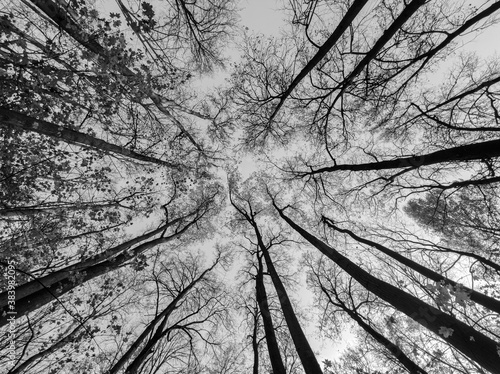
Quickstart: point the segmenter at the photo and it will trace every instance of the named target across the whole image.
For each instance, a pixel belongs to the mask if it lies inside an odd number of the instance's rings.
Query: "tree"
[[[296,316],[286,290],[277,272],[268,250],[274,245],[279,245],[281,241],[279,235],[270,239],[269,244],[266,245],[255,219],[259,212],[254,211],[249,200],[243,200],[242,203],[248,205],[248,211],[244,208],[236,203],[231,196],[231,190],[230,195],[232,205],[238,212],[252,227],[255,233],[257,240],[257,244],[265,260],[266,266],[276,290],[283,314],[289,329],[294,345],[301,360],[304,370],[307,374],[316,373],[322,373],[321,369],[311,348]]]
[[[352,262],[298,225],[283,213],[283,209],[278,207],[273,198],[273,205],[280,215],[291,227],[360,283],[365,288],[393,306],[420,324],[437,334],[443,334],[449,343],[471,359],[490,371],[494,371],[500,356],[495,356],[497,343],[487,336],[475,330],[466,324],[386,282],[376,278]],[[481,344],[469,344],[470,340],[476,342],[481,341]]]

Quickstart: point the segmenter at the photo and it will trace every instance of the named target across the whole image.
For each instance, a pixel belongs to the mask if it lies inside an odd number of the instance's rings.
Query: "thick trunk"
[[[403,353],[400,348],[383,335],[377,331],[364,321],[356,312],[349,308],[342,302],[334,302],[331,298],[327,290],[322,285],[321,287],[322,291],[327,297],[331,303],[343,309],[353,320],[379,343],[389,350],[394,357],[412,374],[426,374],[428,373]]]
[[[439,163],[477,160],[500,157],[500,139],[459,146],[430,153],[418,156],[404,157],[391,160],[367,163],[355,164],[337,164],[332,166],[304,172],[296,173],[301,176],[305,176],[327,172],[332,172],[340,170],[355,171],[379,170],[408,168],[411,169],[416,169],[420,167]]]
[[[179,166],[157,158],[143,155],[127,148],[113,144],[87,134],[68,128],[45,121],[36,119],[32,117],[4,108],[0,108],[0,120],[2,124],[26,131],[31,131],[69,143],[78,145],[101,151],[107,154],[114,154],[124,156],[138,161],[152,163],[163,166],[167,166],[171,168],[179,169]]]
[[[425,4],[426,0],[412,0],[405,8],[378,40],[372,48],[358,64],[345,80],[341,83],[342,90],[345,90],[355,77],[362,72],[372,59],[374,59],[384,46],[401,28],[407,20],[411,18],[418,9]]]
[[[370,292],[374,294],[434,333],[442,336],[445,341],[484,368],[492,372],[497,372],[500,365],[500,357],[497,349],[498,343],[464,323],[392,285],[375,277],[323,242],[299,226],[283,213],[282,209],[278,208],[273,200],[275,207],[283,219],[295,230],[308,241],[345,271]],[[451,331],[451,336],[445,333]]]
[[[260,257],[258,258],[259,266],[256,278],[256,290],[257,300],[260,309],[264,327],[266,340],[270,359],[273,371],[274,374],[286,374],[286,372],[282,359],[276,337],[271,314],[269,308],[264,282],[263,275],[262,261]]]
[[[64,295],[78,286],[97,277],[119,268],[138,255],[149,249],[173,239],[173,237],[161,237],[139,245],[131,251],[127,251],[109,260],[104,261],[98,264],[82,269],[78,272],[71,275],[67,275],[59,281],[41,289],[22,298],[16,299],[15,308],[15,313],[17,318],[21,317]],[[10,315],[8,305],[0,309],[0,314],[6,316]],[[0,319],[0,328],[8,323],[7,317]]]
[[[270,117],[269,122],[273,122],[272,121],[286,100],[290,95],[294,89],[314,68],[327,54],[339,39],[368,1],[369,0],[355,0],[348,10],[331,35],[306,65],[293,80],[285,92],[282,93],[278,104]]]
[[[263,242],[259,231],[256,225],[254,227],[257,237],[259,246],[264,256],[268,272],[269,272],[280,302],[281,308],[291,336],[300,359],[303,367],[306,374],[321,374],[322,372],[321,368],[313,352],[297,318],[285,288],[275,268],[267,248],[266,247]]]
[[[253,361],[253,371],[252,369],[253,374],[259,374],[259,353],[258,332],[258,328],[259,312],[258,305],[257,303],[255,304],[253,317],[254,315],[254,322],[252,334],[252,339]]]
[[[42,277],[21,285],[16,288],[16,299],[18,300],[33,294],[62,280],[83,271],[88,268],[121,253],[126,251],[135,245],[152,237],[161,233],[174,223],[178,222],[175,220],[147,233],[125,242],[117,246],[111,248],[90,258],[68,266]],[[7,291],[0,294],[0,307],[5,307],[7,304],[7,299],[8,293]]]
[[[402,255],[380,244],[358,236],[349,230],[340,228],[333,224],[331,220],[325,217],[323,217],[324,222],[330,227],[339,232],[346,233],[358,242],[363,243],[375,248],[381,252],[414,270],[424,276],[436,282],[443,282],[450,285],[455,289],[459,288],[467,293],[471,300],[490,310],[500,314],[500,300],[488,296],[482,293],[473,290],[463,285],[459,285],[455,282],[432,270],[413,261]]]

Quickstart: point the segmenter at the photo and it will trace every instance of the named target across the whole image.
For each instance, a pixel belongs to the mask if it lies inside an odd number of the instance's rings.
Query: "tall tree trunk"
[[[331,228],[339,232],[346,233],[358,242],[366,244],[374,248],[414,270],[424,276],[436,282],[444,281],[445,284],[449,284],[456,290],[458,285],[460,289],[468,293],[471,300],[481,305],[490,310],[500,314],[500,300],[491,297],[462,285],[459,285],[452,280],[424,266],[419,264],[408,258],[380,244],[358,236],[351,231],[346,229],[342,229],[338,227],[329,219],[323,216],[323,221]]]
[[[108,260],[115,256],[128,250],[135,245],[163,232],[173,225],[188,217],[188,216],[173,220],[163,225],[156,229],[142,235],[134,238],[114,247],[108,249],[90,258],[68,266],[62,269],[53,272],[45,276],[33,280],[21,285],[16,288],[16,299],[21,299],[52,285],[70,276],[78,273],[105,260]],[[6,291],[0,294],[0,308],[5,307],[7,303],[8,292]]]
[[[293,80],[285,91],[280,96],[280,101],[269,118],[269,122],[272,122],[285,101],[290,95],[294,89],[314,68],[327,54],[336,43],[355,18],[366,4],[369,0],[355,0],[339,23],[334,31],[321,47],[318,50],[314,56],[310,59],[306,65]]]
[[[447,162],[479,160],[491,158],[495,158],[500,156],[500,139],[499,139],[459,146],[442,150],[427,154],[416,156],[398,158],[391,160],[367,163],[355,164],[336,164],[333,166],[321,168],[309,171],[297,172],[295,174],[302,177],[328,172],[332,172],[340,170],[355,171],[398,169],[408,168],[408,170],[415,169],[424,166]]]
[[[255,306],[253,310],[253,321],[252,340],[253,362],[253,368],[252,373],[255,374],[259,374],[259,349],[258,334],[259,312],[258,305],[256,300]]]
[[[396,345],[383,335],[377,331],[362,319],[360,315],[354,310],[348,307],[337,295],[336,291],[333,291],[336,297],[337,302],[334,301],[327,290],[320,281],[318,276],[318,280],[322,291],[328,299],[330,303],[341,308],[344,311],[362,328],[379,343],[389,350],[394,357],[412,374],[426,374],[428,373],[413,361]]]
[[[91,266],[83,268],[79,267],[77,272],[70,273],[66,273],[64,277],[56,282],[46,286],[42,285],[38,291],[30,293],[24,297],[16,300],[15,309],[16,316],[20,317],[54,300],[72,290],[79,285],[123,266],[135,257],[149,249],[172,240],[188,230],[189,227],[195,224],[198,220],[193,220],[182,228],[171,235],[166,237],[161,237],[141,244],[134,248],[123,251],[116,256]],[[6,305],[0,309],[0,314],[5,315],[9,312],[9,305]],[[0,327],[5,326],[8,322],[7,317],[0,319]],[[35,281],[31,281],[29,285],[35,287]]]
[[[497,372],[500,365],[500,356],[498,352],[498,343],[464,323],[398,288],[373,276],[366,271],[298,225],[284,214],[283,210],[278,207],[273,198],[273,204],[279,214],[292,228],[368,290],[434,333],[442,336],[445,341],[484,368],[493,372]],[[445,332],[451,332],[451,335],[445,334]]]
[[[264,283],[262,260],[259,254],[257,254],[258,260],[258,269],[256,277],[256,288],[257,302],[259,305],[263,322],[266,340],[270,359],[273,370],[273,374],[286,374],[286,372],[280,352],[276,337],[271,314],[269,308],[267,296]]]
[[[268,272],[269,272],[280,302],[281,308],[291,336],[305,372],[307,374],[321,374],[322,372],[321,368],[311,347],[303,331],[294,311],[291,303],[285,288],[275,268],[267,248],[264,244],[260,233],[256,225],[254,227],[257,237],[259,246],[263,254]]]
[[[6,108],[0,107],[0,120],[3,125],[7,125],[20,130],[31,131],[69,143],[78,145],[101,151],[107,154],[114,154],[123,156],[143,162],[147,162],[169,167],[171,168],[180,169],[179,165],[174,164],[154,157],[143,155],[127,148],[110,143],[90,135],[68,128],[45,121],[36,119],[32,117],[10,110]]]
[[[231,195],[230,199],[233,206],[248,222],[253,228],[257,239],[257,243],[265,259],[267,269],[270,275],[278,296],[283,314],[297,352],[301,361],[303,367],[306,374],[311,374],[322,373],[321,368],[313,352],[296,316],[285,288],[275,268],[269,253],[268,248],[264,243],[261,233],[255,220],[257,213],[254,212],[249,201],[247,201],[250,211],[250,213],[237,205],[233,200]]]

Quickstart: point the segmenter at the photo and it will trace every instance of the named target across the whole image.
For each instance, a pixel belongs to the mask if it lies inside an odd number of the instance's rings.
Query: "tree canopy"
[[[284,0],[274,4],[283,23],[280,34],[270,35],[247,28],[237,0],[0,0],[0,269],[0,366],[6,374],[58,373],[136,374],[156,373],[215,374],[246,373],[365,374],[500,373],[500,102],[500,62],[492,35],[499,32],[500,2],[491,0],[451,1]],[[479,49],[481,39],[492,45]]]

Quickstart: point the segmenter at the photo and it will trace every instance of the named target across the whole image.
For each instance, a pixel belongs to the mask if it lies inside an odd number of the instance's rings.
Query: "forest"
[[[500,55],[498,51],[500,0],[280,0],[272,3],[283,22],[280,32],[270,35],[244,26],[242,9],[252,1],[231,0],[0,0],[0,271],[0,374],[303,374],[500,374],[500,163]],[[489,35],[485,49],[475,48],[482,35]]]

